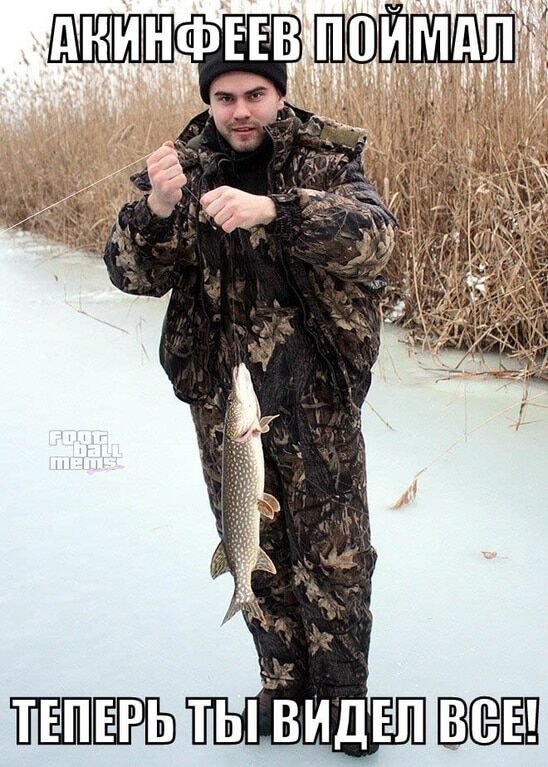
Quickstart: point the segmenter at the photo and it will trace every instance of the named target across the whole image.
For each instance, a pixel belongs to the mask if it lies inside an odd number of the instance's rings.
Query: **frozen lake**
[[[233,588],[230,576],[212,582],[208,564],[218,539],[207,499],[190,412],[175,396],[158,360],[158,342],[167,299],[126,296],[111,285],[102,259],[93,259],[24,233],[0,235],[0,284],[5,361],[2,378],[2,510],[0,607],[2,616],[0,765],[10,767],[217,765],[349,765],[349,758],[321,745],[231,745],[193,745],[185,697],[228,697],[230,711],[241,711],[245,698],[259,691],[258,665],[251,639],[240,616],[219,628]],[[483,378],[452,380],[439,368],[456,366],[464,352],[449,351],[434,359],[426,354],[410,354],[401,330],[385,324],[381,352],[363,414],[373,543],[379,554],[373,582],[369,693],[374,697],[426,697],[426,745],[383,746],[367,763],[412,767],[538,765],[548,763],[546,736],[547,652],[547,466],[546,383],[530,382],[522,425],[515,430],[524,389],[521,382]],[[160,697],[160,709],[176,716],[177,734],[172,745],[144,745],[143,727],[135,729],[131,746],[38,746],[33,718],[33,746],[16,745],[15,712],[9,708],[9,697],[62,697]],[[482,697],[540,697],[540,745],[477,745],[469,741],[452,751],[436,743],[437,697],[459,697],[468,703]],[[52,457],[72,454],[70,447],[50,445],[50,431],[102,431],[120,455],[117,470],[49,469]],[[389,509],[421,469],[415,501],[397,510]],[[460,368],[479,371],[482,361],[467,359]],[[489,353],[484,363],[496,369],[499,358]]]

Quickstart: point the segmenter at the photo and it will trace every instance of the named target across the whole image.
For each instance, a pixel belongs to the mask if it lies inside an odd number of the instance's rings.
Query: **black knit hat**
[[[244,60],[238,61],[225,61],[223,55],[223,46],[222,41],[219,48],[215,53],[205,55],[204,61],[198,64],[200,93],[203,101],[208,104],[210,103],[209,94],[209,89],[212,82],[216,77],[230,71],[242,71],[251,72],[262,76],[272,81],[282,94],[286,95],[287,77],[287,68],[285,62],[277,62],[268,60],[254,61],[249,59],[249,51],[246,41],[238,41],[234,47],[236,53],[244,53]],[[258,49],[262,53],[271,53],[271,48],[267,42],[261,42]]]

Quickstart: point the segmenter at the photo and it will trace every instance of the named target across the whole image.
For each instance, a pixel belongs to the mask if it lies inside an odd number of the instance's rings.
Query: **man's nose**
[[[244,119],[250,116],[250,111],[248,106],[244,99],[237,101],[235,107],[233,115],[234,119]]]

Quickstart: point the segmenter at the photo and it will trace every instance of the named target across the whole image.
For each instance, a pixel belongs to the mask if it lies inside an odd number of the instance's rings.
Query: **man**
[[[279,498],[282,509],[273,520],[262,519],[261,544],[276,565],[277,575],[256,570],[251,585],[267,618],[267,626],[244,614],[258,653],[262,684],[259,696],[262,733],[271,728],[270,706],[272,698],[330,698],[335,722],[340,698],[367,695],[371,579],[377,556],[370,539],[364,442],[361,430],[361,407],[371,382],[371,368],[378,354],[380,325],[379,298],[386,281],[379,273],[390,258],[397,222],[364,175],[361,157],[366,133],[285,103],[286,64],[269,61],[224,62],[221,50],[199,65],[200,94],[210,108],[192,119],[174,143],[167,142],[149,157],[146,170],[131,178],[145,196],[122,207],[106,247],[105,260],[112,283],[127,293],[160,296],[173,289],[162,330],[160,359],[180,400],[190,403],[209,497],[221,533],[221,454],[224,417],[233,366],[242,360],[248,365],[263,414],[280,414],[263,438],[267,492]],[[349,741],[343,748],[356,756],[377,750],[373,743],[365,751]]]

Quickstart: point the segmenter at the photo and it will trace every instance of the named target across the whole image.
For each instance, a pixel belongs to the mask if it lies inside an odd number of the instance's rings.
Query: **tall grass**
[[[363,159],[368,174],[400,221],[397,250],[386,271],[390,286],[384,306],[385,317],[410,330],[411,338],[435,351],[451,345],[469,351],[494,350],[519,358],[523,374],[547,378],[547,190],[546,10],[541,0],[496,3],[498,12],[516,13],[517,53],[514,64],[313,64],[312,17],[303,18],[301,7],[281,1],[268,7],[268,12],[294,13],[303,20],[304,59],[291,67],[287,101],[351,124],[365,126],[370,134]],[[9,79],[0,89],[0,151],[4,180],[0,217],[11,224],[142,156],[179,133],[191,116],[206,107],[198,97],[196,67],[182,59],[173,65],[73,65],[63,68],[43,65],[38,81],[29,74]],[[136,194],[126,181],[129,173],[143,166],[143,162],[29,221],[26,226],[73,246],[101,253],[111,225],[122,203]],[[341,2],[340,13],[369,12],[376,16],[375,3]],[[479,13],[488,3],[450,3],[452,11]],[[439,3],[406,4],[405,11],[435,12],[442,9]],[[237,6],[222,2],[223,11],[264,12],[244,0]],[[45,57],[45,46],[36,45],[34,55]]]

